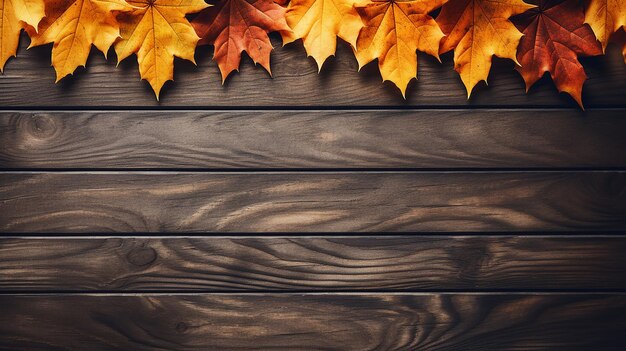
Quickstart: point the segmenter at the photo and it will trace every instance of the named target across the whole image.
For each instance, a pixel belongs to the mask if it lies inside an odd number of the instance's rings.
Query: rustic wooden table
[[[87,69],[55,86],[47,48],[22,49],[0,78],[0,350],[598,350],[626,350],[626,68],[616,47],[605,56],[583,59],[589,79],[584,90],[585,113],[546,78],[525,95],[523,82],[509,61],[497,60],[488,86],[482,85],[469,100],[447,54],[442,65],[422,54],[418,82],[411,85],[406,102],[390,83],[382,85],[375,66],[370,65],[360,73],[345,44],[319,76],[314,62],[296,44],[273,54],[273,79],[244,59],[241,70],[223,86],[208,49],[199,50],[197,67],[178,60],[175,83],[169,83],[159,104],[146,84],[139,81],[134,64],[125,63],[115,70],[115,60],[92,55]]]

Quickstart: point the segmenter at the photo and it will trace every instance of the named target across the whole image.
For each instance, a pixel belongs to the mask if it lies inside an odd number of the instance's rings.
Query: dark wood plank
[[[435,232],[498,231],[626,230],[626,172],[523,172],[501,173],[406,172],[396,173],[376,172],[312,173],[268,172],[249,173],[155,172],[2,172],[0,176],[0,232],[177,232],[398,232],[431,231]]]
[[[7,168],[214,168],[404,168],[443,168],[626,167],[626,110],[615,109],[586,112],[561,110],[526,111],[472,110],[301,111],[143,112],[10,112],[0,113],[0,167]]]
[[[90,350],[186,350],[359,350],[476,350],[573,351],[582,350],[622,351],[626,345],[626,295],[557,295],[441,294],[292,295],[232,295],[26,296],[0,296],[0,348],[4,350]]]
[[[271,291],[275,290],[320,291],[416,291],[433,289],[440,290],[556,290],[563,289],[596,290],[626,289],[626,261],[623,257],[626,250],[626,237],[590,236],[586,237],[504,236],[415,236],[385,237],[372,236],[368,237],[273,237],[99,238],[0,238],[0,291],[117,291]]]
[[[208,48],[200,48],[196,56],[197,66],[177,59],[174,83],[169,83],[161,94],[161,104],[157,103],[146,82],[140,82],[136,64],[131,58],[116,69],[116,55],[110,51],[108,63],[99,52],[92,54],[86,70],[79,70],[75,77],[65,78],[59,86],[54,86],[54,72],[50,65],[50,47],[41,47],[25,50],[27,39],[23,40],[18,57],[7,64],[4,75],[0,75],[0,106],[155,106],[159,105],[189,107],[194,106],[386,106],[394,105],[413,106],[487,105],[492,106],[563,106],[578,108],[570,97],[558,93],[549,78],[545,78],[533,87],[530,94],[526,94],[522,78],[514,70],[512,61],[496,60],[488,85],[480,85],[468,102],[465,90],[457,73],[453,70],[452,55],[443,55],[443,64],[423,53],[419,58],[419,81],[411,83],[406,101],[391,83],[382,84],[376,64],[367,65],[361,72],[357,72],[358,65],[348,45],[341,42],[336,57],[328,62],[319,76],[313,59],[307,58],[301,44],[289,45],[281,49],[279,40],[274,37],[273,45],[278,48],[272,55],[273,80],[261,67],[256,67],[246,58],[241,67],[241,73],[233,75],[223,88],[217,66],[211,61],[212,53]],[[623,106],[626,93],[626,68],[618,48],[610,46],[607,56],[583,59],[589,80],[585,83],[583,98],[587,107],[600,106]]]

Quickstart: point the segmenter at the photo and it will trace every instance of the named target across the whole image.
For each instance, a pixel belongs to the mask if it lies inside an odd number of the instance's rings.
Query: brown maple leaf
[[[207,45],[211,44],[215,46],[214,58],[217,62],[221,72],[223,82],[232,71],[238,70],[242,52],[246,51],[253,61],[260,64],[271,74],[270,63],[270,53],[273,48],[268,36],[269,32],[290,30],[285,20],[285,9],[271,0],[224,0],[215,2],[213,6],[202,11],[191,23],[201,38],[199,45]]]
[[[583,68],[577,57],[581,55],[589,56],[602,54],[602,49],[589,26],[584,23],[584,15],[581,3],[576,0],[530,0],[537,8],[531,9],[521,15],[514,17],[513,21],[524,34],[519,46],[517,57],[522,67],[516,68],[525,80],[527,90],[548,71],[558,90],[569,94],[583,107],[581,96],[583,83],[587,79]]]

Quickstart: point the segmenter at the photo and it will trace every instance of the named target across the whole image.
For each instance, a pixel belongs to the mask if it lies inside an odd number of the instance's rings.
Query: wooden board
[[[626,288],[626,262],[623,258],[626,247],[626,236],[587,236],[380,236],[328,237],[185,237],[163,238],[0,238],[0,292],[13,291],[47,292],[70,291],[96,291],[119,292],[156,291],[404,291],[438,290],[490,291],[582,290],[607,291]]]
[[[168,232],[172,233],[201,232],[427,232],[605,230],[626,230],[626,172],[514,172],[510,173],[398,172],[319,173],[259,172],[255,173],[65,172],[50,173],[26,172],[0,172],[0,232]]]
[[[578,109],[574,100],[563,94],[559,94],[550,79],[546,77],[532,88],[529,94],[525,94],[525,86],[512,61],[495,59],[488,86],[481,84],[469,99],[458,75],[453,69],[452,54],[443,55],[443,65],[428,55],[421,54],[419,58],[419,81],[412,83],[405,101],[398,89],[389,83],[382,84],[375,62],[360,71],[348,44],[340,43],[336,57],[327,62],[320,75],[313,60],[307,57],[300,43],[282,47],[275,35],[273,43],[278,49],[272,55],[272,79],[261,67],[255,67],[248,58],[241,64],[241,72],[230,77],[224,87],[216,64],[211,61],[212,53],[208,48],[200,48],[196,55],[197,67],[188,61],[176,60],[175,82],[167,84],[158,103],[148,85],[140,80],[134,56],[116,68],[116,56],[111,49],[107,63],[101,53],[92,52],[86,70],[81,70],[55,86],[55,72],[50,66],[50,48],[46,46],[26,50],[27,38],[23,40],[17,58],[9,62],[0,78],[0,106],[45,107],[74,106],[78,107],[95,106],[179,106],[185,108],[192,106],[216,107],[269,106],[277,107],[292,106],[440,106],[507,106],[512,107],[565,106]],[[583,97],[587,108],[606,106],[623,106],[626,93],[626,67],[618,47],[610,46],[607,55],[582,59],[588,78],[584,86]]]
[[[622,351],[626,345],[626,295],[563,295],[437,294],[371,294],[339,295],[335,294],[303,295],[282,294],[278,295],[169,295],[95,296],[76,295],[66,296],[3,296],[0,301],[0,348],[14,351],[63,350],[134,350],[138,351],[157,350],[205,351],[210,350],[421,350],[475,350],[488,351],[515,350]]]
[[[609,109],[584,113],[567,110],[538,110],[530,114],[524,110],[412,110],[310,111],[203,111],[193,111],[35,112],[0,112],[0,168],[27,169],[104,169],[108,168],[195,169],[294,169],[421,168],[559,168],[626,167],[626,121],[623,110]]]
[[[340,43],[337,56],[326,63],[321,75],[298,43],[275,51],[272,56],[273,78],[245,58],[240,71],[223,85],[209,48],[198,49],[197,66],[177,59],[175,83],[168,83],[158,103],[146,82],[140,82],[134,57],[116,67],[114,52],[106,62],[100,54],[91,54],[87,68],[55,85],[49,46],[27,50],[24,39],[17,59],[10,60],[0,81],[0,350],[25,351],[173,350],[188,351],[268,350],[537,351],[626,351],[626,118],[626,68],[618,48],[610,45],[606,56],[582,59],[588,76],[582,96],[588,111],[582,112],[568,95],[559,94],[546,76],[527,93],[511,61],[496,59],[488,86],[481,83],[469,100],[448,53],[441,64],[426,55],[419,55],[419,81],[411,83],[406,101],[390,83],[383,83],[374,63],[359,71],[347,44]]]

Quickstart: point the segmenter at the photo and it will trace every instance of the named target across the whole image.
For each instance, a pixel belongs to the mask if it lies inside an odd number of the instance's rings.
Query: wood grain
[[[524,110],[396,110],[370,111],[264,111],[178,112],[174,111],[56,112],[0,112],[0,168],[92,169],[117,168],[192,169],[263,168],[267,169],[408,168],[484,168],[573,167],[580,168],[626,167],[626,121],[623,110],[598,110],[585,113],[562,110],[541,110],[530,113]]]
[[[115,68],[116,56],[91,55],[87,68],[55,85],[48,46],[26,51],[24,40],[17,59],[10,61],[0,81],[0,200],[0,350],[134,350],[244,350],[617,351],[626,350],[626,259],[626,171],[626,121],[626,68],[616,47],[610,47],[607,56],[583,59],[589,79],[582,95],[588,112],[581,112],[569,96],[557,93],[551,80],[544,78],[525,95],[523,82],[510,61],[496,60],[488,85],[480,85],[469,101],[449,55],[443,55],[443,64],[421,54],[418,81],[411,84],[406,101],[390,83],[383,84],[374,63],[357,74],[357,63],[344,43],[320,74],[299,43],[273,52],[273,79],[245,58],[241,70],[222,85],[209,48],[197,51],[198,66],[176,61],[176,82],[168,83],[158,103],[146,82],[140,82],[133,58]],[[38,233],[63,233],[63,237],[32,236]],[[338,235],[342,232],[376,233],[372,235]],[[116,237],[99,235],[108,232],[121,233]],[[534,172],[530,168],[560,170]],[[304,233],[332,233],[308,237]]]
[[[465,291],[595,289],[599,291],[626,289],[626,261],[622,258],[626,249],[626,237],[580,236],[468,236],[264,237],[90,238],[0,238],[0,291],[101,291],[118,292],[141,291],[363,291],[388,291],[461,290]]]
[[[179,172],[2,172],[0,176],[0,232],[44,232],[88,233],[97,232],[297,232],[431,232],[609,230],[626,230],[626,172],[527,172],[495,173],[413,172],[301,173],[279,172],[227,173]]]
[[[278,295],[222,295],[44,296],[1,296],[0,303],[0,349],[13,351],[64,350],[134,350],[138,351],[159,350],[203,351],[210,350],[418,350],[426,351],[453,350],[489,350],[622,351],[626,345],[626,295],[562,295],[432,294],[300,295],[282,294]]]
[[[452,54],[443,55],[443,65],[429,55],[419,55],[419,81],[411,83],[406,101],[391,83],[380,84],[382,80],[374,62],[357,73],[357,63],[347,43],[340,43],[336,57],[327,62],[320,75],[313,60],[307,57],[300,43],[282,47],[274,35],[273,45],[278,48],[272,55],[272,79],[261,67],[255,67],[249,59],[245,58],[239,74],[233,74],[222,87],[219,71],[211,60],[212,52],[207,48],[200,48],[196,55],[197,66],[182,60],[176,60],[175,82],[167,84],[161,95],[161,103],[157,102],[147,83],[140,81],[134,57],[125,61],[116,69],[116,56],[111,50],[108,63],[99,52],[92,54],[85,69],[55,85],[54,71],[50,66],[50,48],[45,46],[26,50],[28,40],[24,39],[17,58],[9,62],[0,78],[0,107],[115,106],[222,106],[226,107],[251,106],[400,106],[517,106],[521,107],[562,106],[577,108],[576,103],[567,95],[558,93],[550,79],[546,77],[533,86],[529,94],[525,94],[525,86],[511,61],[495,59],[488,86],[483,84],[478,87],[469,101],[460,79],[453,69]],[[626,68],[618,48],[611,46],[606,56],[582,59],[588,78],[583,89],[583,99],[587,108],[603,106],[623,106],[626,93]]]

